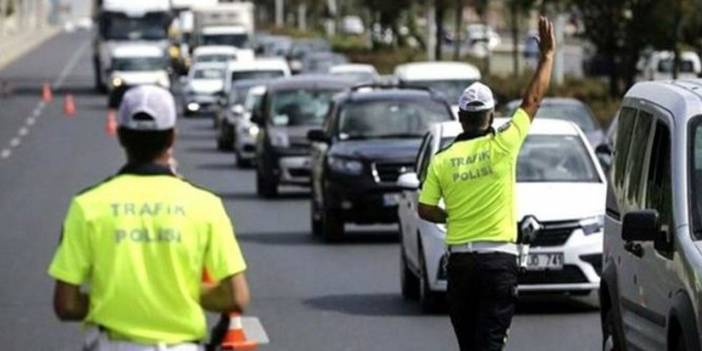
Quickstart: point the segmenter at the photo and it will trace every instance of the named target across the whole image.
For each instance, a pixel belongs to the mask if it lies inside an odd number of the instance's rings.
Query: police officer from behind
[[[553,63],[555,42],[552,23],[542,16],[539,21],[540,46],[541,56],[536,72],[524,96],[522,104],[507,125],[496,131],[491,128],[494,117],[494,101],[491,89],[480,83],[475,83],[465,90],[459,101],[459,118],[464,130],[448,148],[437,154],[430,164],[419,200],[418,212],[421,218],[435,223],[447,223],[446,242],[449,254],[447,271],[449,313],[461,351],[474,350],[483,351],[502,350],[506,344],[507,336],[515,308],[518,270],[517,225],[515,206],[516,173],[517,157],[539,105],[549,86]],[[443,197],[445,210],[437,206]]]
[[[62,321],[84,321],[89,327],[84,350],[202,350],[201,342],[206,336],[206,323],[203,309],[216,312],[241,312],[249,302],[249,292],[244,273],[246,267],[222,201],[214,195],[196,187],[175,175],[169,166],[175,137],[176,109],[173,97],[167,90],[153,86],[142,86],[128,90],[118,112],[118,139],[126,152],[127,162],[117,175],[73,197],[64,223],[61,241],[48,272],[56,281],[54,296],[54,311]],[[201,284],[204,272],[208,273],[216,283]],[[89,286],[89,291],[83,292],[81,286]]]

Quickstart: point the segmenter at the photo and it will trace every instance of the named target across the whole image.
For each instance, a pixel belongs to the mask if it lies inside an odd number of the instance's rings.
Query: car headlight
[[[117,77],[116,77],[112,79],[112,86],[115,87],[119,87],[123,85],[124,83],[124,82],[121,78]]]
[[[276,131],[269,133],[269,137],[271,145],[275,147],[285,148],[289,147],[289,139],[287,134],[283,132]]]
[[[250,125],[252,126],[247,127],[245,131],[249,136],[257,136],[259,132],[260,131],[258,126],[254,125]]]
[[[328,165],[331,170],[335,172],[352,175],[360,175],[363,171],[363,165],[360,161],[341,158],[335,157],[329,157],[327,160]]]
[[[604,216],[602,215],[586,218],[579,221],[579,224],[585,235],[589,235],[601,232],[604,227]]]

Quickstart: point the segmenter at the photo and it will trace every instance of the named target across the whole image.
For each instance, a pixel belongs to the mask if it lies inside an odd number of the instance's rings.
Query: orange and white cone
[[[231,313],[230,316],[229,328],[223,339],[221,346],[221,350],[238,351],[249,351],[256,350],[257,346],[257,343],[253,341],[248,341],[244,332],[241,315],[237,313]]]
[[[49,83],[45,83],[43,84],[42,93],[42,100],[46,103],[53,101],[53,95],[50,84]]]
[[[64,99],[64,113],[66,117],[75,117],[77,111],[76,110],[76,106],[74,97],[70,94],[67,94]]]
[[[114,110],[113,110],[108,111],[105,127],[105,131],[108,136],[112,136],[113,138],[116,134],[117,130],[117,124],[116,120],[115,111]]]

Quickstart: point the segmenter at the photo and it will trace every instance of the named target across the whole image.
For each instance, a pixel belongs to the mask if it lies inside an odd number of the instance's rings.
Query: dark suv
[[[347,78],[325,75],[310,75],[308,76],[299,76],[278,80],[269,84],[258,111],[254,111],[252,121],[260,127],[256,148],[256,179],[257,193],[265,198],[277,196],[279,184],[289,185],[308,186],[310,178],[310,143],[307,138],[308,131],[321,126],[327,115],[334,95],[350,87],[353,83]]]
[[[375,85],[364,85],[355,87],[335,99],[330,115],[322,129],[310,131],[308,138],[314,142],[312,157],[312,176],[311,221],[314,235],[324,235],[325,239],[334,240],[344,235],[344,223],[349,222],[360,224],[397,223],[397,196],[401,190],[396,183],[400,174],[411,170],[423,136],[433,123],[448,121],[455,119],[446,100],[430,90],[421,88]]]

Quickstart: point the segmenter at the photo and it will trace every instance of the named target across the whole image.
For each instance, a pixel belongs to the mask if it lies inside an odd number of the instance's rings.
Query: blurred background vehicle
[[[192,66],[187,77],[186,83],[183,88],[183,112],[185,116],[190,116],[198,114],[212,114],[217,112],[218,104],[218,99],[222,97],[224,93],[224,80],[226,67],[225,63],[212,61],[208,62],[198,63]]]
[[[267,87],[260,109],[254,110],[252,120],[259,128],[256,150],[256,189],[259,196],[269,198],[277,196],[280,185],[310,186],[310,142],[307,138],[307,131],[320,127],[325,121],[334,95],[351,86],[353,82],[345,78],[326,75],[302,75],[272,82]]]
[[[344,64],[348,62],[348,59],[343,55],[330,52],[317,52],[315,53],[310,53],[304,56],[302,72],[300,73],[311,74],[320,74],[329,73],[330,68],[334,66]]]
[[[328,41],[323,39],[298,39],[293,42],[286,56],[291,70],[293,74],[298,74],[302,72],[303,68],[303,62],[306,55],[318,52],[332,52],[331,47]]]
[[[458,109],[458,99],[462,92],[471,84],[481,79],[481,72],[474,66],[466,63],[445,61],[443,62],[418,62],[403,64],[396,67],[394,73],[396,81],[401,84],[420,86],[430,88],[442,94],[445,99],[450,103],[455,114]]]
[[[337,240],[345,235],[345,223],[368,224],[397,222],[397,196],[400,190],[396,182],[400,174],[413,170],[414,162],[422,137],[433,123],[455,120],[450,107],[443,98],[428,89],[420,90],[398,86],[360,85],[342,94],[335,99],[333,108],[324,128],[311,131],[308,136],[314,143],[312,155],[311,225],[313,234],[328,240]]]
[[[352,63],[348,64],[340,64],[329,67],[329,73],[333,75],[341,76],[345,76],[359,83],[373,83],[378,82],[380,78],[374,66],[367,64],[357,64]]]
[[[536,119],[556,119],[570,121],[576,124],[585,134],[590,145],[594,148],[606,142],[605,133],[592,111],[585,103],[573,98],[566,98],[550,97],[543,100],[536,115]],[[505,116],[512,116],[521,105],[521,100],[514,100],[505,105]]]
[[[492,27],[482,24],[470,24],[466,26],[465,36],[466,34],[465,40],[469,53],[477,57],[485,57],[501,43],[501,38],[497,32]]]
[[[555,293],[587,296],[598,289],[602,263],[603,224],[605,207],[606,179],[598,164],[593,151],[577,126],[569,122],[536,118],[518,158],[517,171],[518,217],[534,216],[543,228],[531,245],[526,273],[519,277],[520,293]],[[400,197],[398,209],[401,237],[401,271],[402,295],[406,298],[418,298],[424,312],[431,312],[439,305],[446,289],[446,274],[445,225],[427,222],[418,217],[417,212],[420,184],[425,180],[429,164],[435,154],[452,143],[463,130],[460,124],[454,122],[435,125],[424,138],[416,160],[417,173],[412,172],[404,174],[398,179],[398,185],[405,189]],[[495,127],[508,123],[508,119],[501,118],[495,120]]]
[[[673,79],[674,63],[674,53],[670,51],[654,51],[643,55],[637,64],[637,69],[640,73],[639,80],[658,80]],[[702,64],[699,55],[693,51],[684,51],[680,54],[677,79],[697,79],[702,71]]]
[[[250,2],[220,2],[213,6],[199,7],[194,10],[194,31],[192,37],[193,47],[204,45],[222,45],[231,46],[242,49],[251,49],[255,33],[254,18],[254,5]]]
[[[226,151],[235,150],[236,134],[238,125],[245,118],[250,120],[251,109],[247,108],[246,102],[250,99],[249,94],[252,88],[259,86],[263,86],[265,92],[265,85],[272,80],[266,79],[245,79],[234,82],[228,94],[226,105],[217,113],[217,145],[219,150]]]
[[[365,31],[365,27],[362,20],[360,16],[356,16],[350,15],[351,16],[346,16],[342,18],[341,23],[341,29],[342,33],[349,35],[362,35]]]
[[[291,49],[293,42],[291,38],[287,36],[259,34],[256,37],[256,55],[263,57],[285,57]]]
[[[230,46],[213,45],[211,46],[201,46],[195,49],[192,55],[192,64],[205,63],[212,62],[224,64],[228,63],[232,61],[249,60],[254,59],[254,54],[252,50],[240,49]]]
[[[131,87],[146,84],[150,84],[159,85],[168,89],[171,85],[169,71],[169,63],[164,51],[160,46],[143,44],[125,44],[113,48],[110,63],[110,73],[108,81],[108,91],[111,91],[120,86]]]
[[[259,126],[252,121],[252,112],[260,108],[266,91],[266,86],[257,86],[250,89],[244,104],[245,114],[237,120],[234,126],[234,150],[236,162],[238,167],[242,168],[250,166],[255,162],[256,154],[256,146],[260,130]]]

